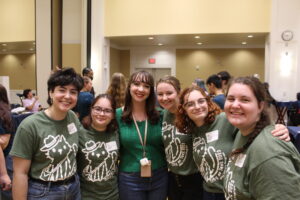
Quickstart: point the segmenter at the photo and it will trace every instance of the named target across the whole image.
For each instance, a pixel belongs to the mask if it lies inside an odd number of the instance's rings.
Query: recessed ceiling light
[[[35,49],[31,48],[28,50],[32,51]]]
[[[158,46],[162,46],[163,44],[162,43],[158,43]]]
[[[250,38],[253,38],[253,35],[249,35],[246,37]]]
[[[197,45],[202,45],[204,43],[198,42]]]
[[[201,37],[199,36],[194,36],[195,39],[199,39]]]
[[[7,46],[7,44],[3,43],[2,46]]]
[[[33,46],[34,45],[37,43],[33,42]]]
[[[149,40],[153,40],[155,38],[153,37],[148,37]]]
[[[248,43],[246,42],[242,42],[243,45],[246,45]]]

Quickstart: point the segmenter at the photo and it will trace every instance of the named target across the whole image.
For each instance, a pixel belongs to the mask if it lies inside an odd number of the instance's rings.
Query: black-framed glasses
[[[195,108],[197,104],[200,105],[204,105],[202,104],[206,103],[206,98],[199,98],[198,100],[194,101],[190,101],[185,103],[184,106],[184,107],[189,108]]]
[[[105,114],[109,114],[113,113],[113,110],[108,108],[103,108],[99,106],[93,106],[92,109],[92,111],[96,113],[97,114],[101,114],[103,112]]]

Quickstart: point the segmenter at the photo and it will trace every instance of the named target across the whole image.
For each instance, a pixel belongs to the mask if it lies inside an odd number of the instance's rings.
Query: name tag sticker
[[[217,130],[210,132],[206,133],[206,137],[207,143],[208,143],[218,140],[219,134],[218,130]]]
[[[236,160],[235,165],[236,166],[240,167],[241,169],[243,167],[246,157],[246,155],[244,154],[239,154]]]
[[[112,151],[117,150],[117,145],[115,141],[111,141],[111,142],[106,143],[106,148],[108,152]]]
[[[72,123],[67,126],[69,134],[73,134],[73,133],[77,132],[77,129],[74,123]]]

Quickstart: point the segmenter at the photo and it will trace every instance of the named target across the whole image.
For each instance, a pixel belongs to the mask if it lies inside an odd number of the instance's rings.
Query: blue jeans
[[[169,176],[168,195],[168,200],[202,200],[203,194],[203,179],[199,172],[194,174],[184,176],[176,174],[169,172]]]
[[[123,172],[119,172],[119,192],[120,200],[166,200],[167,195],[168,179],[168,173],[166,168],[160,168],[152,171],[152,177],[146,178],[140,177],[140,172],[129,173]]]
[[[214,193],[208,192],[204,190],[203,191],[203,200],[225,200],[225,196],[224,193]]]
[[[51,185],[51,181],[47,186],[47,184],[41,183],[38,182],[33,180],[29,180],[28,187],[28,200],[80,200],[81,198],[80,191],[80,187],[79,178],[77,174],[75,177],[75,181],[72,182],[67,184],[55,185]]]

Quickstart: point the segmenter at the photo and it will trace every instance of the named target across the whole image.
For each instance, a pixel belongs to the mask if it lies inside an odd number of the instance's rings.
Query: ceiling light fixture
[[[158,46],[163,46],[163,44],[162,43],[158,43]]]
[[[7,46],[7,44],[3,43],[2,46]]]
[[[198,42],[197,45],[202,45],[204,43]]]
[[[155,38],[153,37],[148,37],[149,40],[153,40]]]
[[[31,51],[34,51],[34,49],[32,48],[28,49]]]
[[[246,45],[248,43],[246,42],[242,42],[243,45]]]
[[[253,35],[249,35],[246,37],[250,38],[253,38]]]
[[[199,39],[201,37],[199,36],[194,36],[195,39]]]

